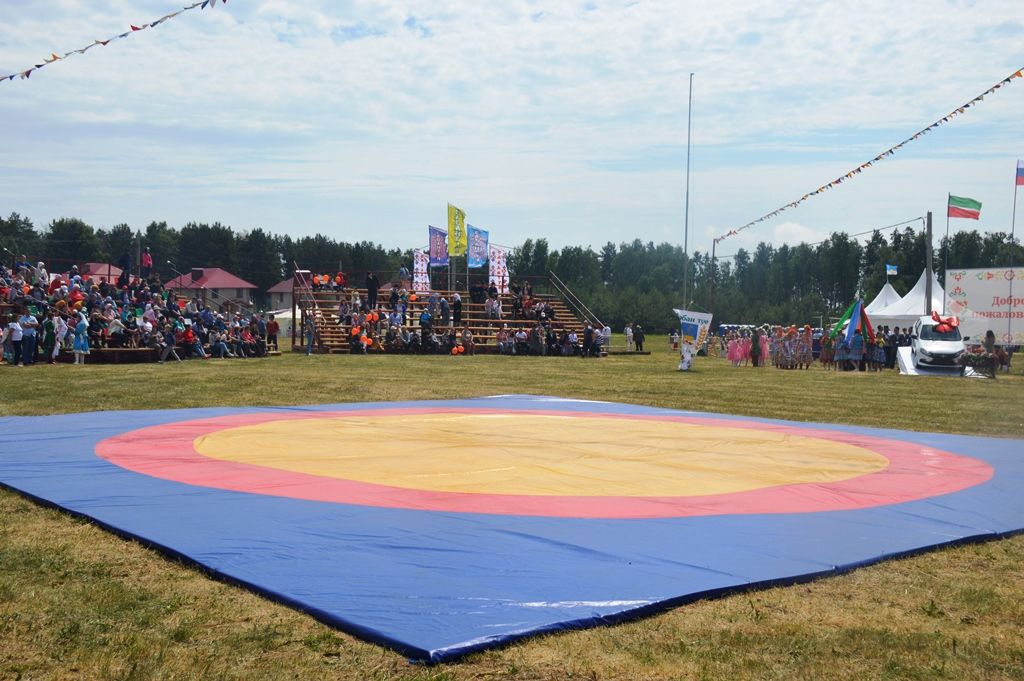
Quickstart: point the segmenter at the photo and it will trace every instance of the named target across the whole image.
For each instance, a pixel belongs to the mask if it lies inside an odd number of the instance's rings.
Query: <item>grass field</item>
[[[439,667],[413,666],[397,655],[332,630],[292,610],[207,578],[200,572],[12,493],[0,490],[0,678],[237,679],[313,678],[378,679],[794,679],[1024,679],[1024,537],[932,552],[800,586],[752,592],[691,605],[651,618],[621,626],[543,637]],[[699,359],[694,372],[679,374],[662,338],[656,340],[650,357],[612,357],[601,360],[481,357],[285,356],[268,360],[191,362],[163,365],[0,368],[8,386],[0,400],[0,416],[98,410],[450,398],[509,393],[545,394],[770,417],[1024,438],[1024,377],[1001,375],[996,381],[901,377],[894,375],[732,369],[720,360]]]

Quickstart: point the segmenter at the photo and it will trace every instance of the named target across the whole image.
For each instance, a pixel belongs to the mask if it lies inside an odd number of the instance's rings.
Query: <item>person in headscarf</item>
[[[85,365],[85,356],[90,353],[88,331],[89,324],[86,315],[79,310],[78,314],[79,318],[74,331],[74,339],[73,348],[75,359],[74,364]]]

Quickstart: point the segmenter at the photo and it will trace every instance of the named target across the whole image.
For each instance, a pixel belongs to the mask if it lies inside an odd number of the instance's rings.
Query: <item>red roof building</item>
[[[269,301],[269,309],[280,310],[290,308],[292,304],[293,278],[289,277],[273,286],[267,290],[267,294]]]
[[[77,273],[83,277],[87,275],[97,282],[103,277],[109,282],[115,282],[122,273],[122,269],[118,266],[106,263],[94,262],[85,262],[79,268]],[[65,273],[64,278],[69,278],[70,273]]]
[[[252,292],[258,288],[254,285],[221,268],[206,267],[204,268],[192,268],[191,272],[174,278],[165,284],[165,288],[176,292],[180,295],[199,298],[209,307],[252,307]]]

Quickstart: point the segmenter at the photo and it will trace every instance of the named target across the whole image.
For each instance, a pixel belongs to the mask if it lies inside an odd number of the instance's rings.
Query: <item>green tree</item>
[[[0,247],[7,248],[11,255],[2,259],[6,261],[16,256],[25,255],[30,258],[36,257],[40,250],[40,236],[36,231],[32,223],[27,217],[23,217],[17,213],[13,212],[5,219],[0,216]]]
[[[74,218],[60,218],[50,222],[42,237],[40,248],[47,258],[51,259],[51,269],[57,269],[56,264],[66,264],[99,261],[102,253],[101,245],[93,228],[80,219]]]
[[[148,247],[153,258],[154,268],[161,276],[165,282],[174,276],[168,261],[174,262],[176,267],[185,265],[179,263],[179,233],[173,228],[168,226],[165,221],[158,222],[154,221],[147,226],[143,234],[143,247]]]

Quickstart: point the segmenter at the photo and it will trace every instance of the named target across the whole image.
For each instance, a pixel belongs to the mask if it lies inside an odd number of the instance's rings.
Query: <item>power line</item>
[[[881,227],[877,227],[853,234],[848,234],[849,237],[856,237],[891,229],[918,221],[924,221],[923,217],[917,217]],[[832,237],[817,242],[807,243],[802,242],[798,245],[805,245],[809,247],[819,245],[828,242]],[[733,258],[738,254],[734,254],[722,256],[716,256],[716,259],[728,259]],[[833,232],[834,235],[839,232]]]

